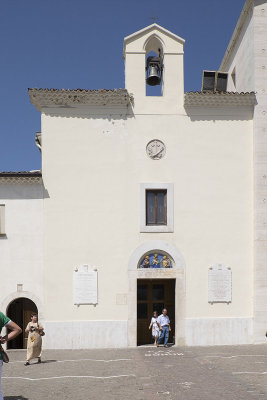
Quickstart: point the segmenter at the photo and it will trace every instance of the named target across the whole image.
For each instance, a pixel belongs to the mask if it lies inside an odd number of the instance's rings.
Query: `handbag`
[[[3,360],[4,363],[8,363],[9,362],[9,358],[7,354],[4,350],[2,346],[0,346],[0,350],[2,354]]]
[[[45,333],[43,329],[41,332],[39,331],[39,335],[41,336],[45,336]],[[38,330],[39,330],[39,324],[37,324]]]

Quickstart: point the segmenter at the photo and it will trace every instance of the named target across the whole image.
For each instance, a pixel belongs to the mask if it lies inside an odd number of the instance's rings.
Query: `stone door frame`
[[[155,240],[146,242],[135,249],[130,258],[128,266],[128,280],[129,284],[128,289],[128,347],[137,347],[137,279],[175,279],[176,284],[175,287],[175,345],[185,345],[185,262],[179,250],[171,243],[159,240]],[[142,256],[149,251],[166,252],[171,256],[174,262],[173,268],[167,269],[138,269],[137,267]]]

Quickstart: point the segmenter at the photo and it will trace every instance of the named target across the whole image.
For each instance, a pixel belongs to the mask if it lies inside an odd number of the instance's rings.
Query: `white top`
[[[160,325],[161,326],[165,326],[170,324],[170,321],[168,316],[166,315],[165,317],[162,313],[158,318],[158,322]]]
[[[158,318],[152,317],[151,320],[152,325],[155,327],[159,326],[158,325],[157,322]]]

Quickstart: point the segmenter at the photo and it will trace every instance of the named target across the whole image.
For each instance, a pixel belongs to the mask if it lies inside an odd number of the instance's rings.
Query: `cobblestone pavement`
[[[25,351],[9,351],[10,363],[3,366],[3,383],[4,400],[29,400],[62,399],[118,400],[122,399],[141,400],[170,399],[189,400],[244,400],[267,399],[267,345],[255,345],[253,346],[234,346],[190,348],[172,347],[168,348],[140,347],[135,349],[81,350],[48,350],[44,351],[42,364],[33,364],[27,367],[23,365],[25,357]]]

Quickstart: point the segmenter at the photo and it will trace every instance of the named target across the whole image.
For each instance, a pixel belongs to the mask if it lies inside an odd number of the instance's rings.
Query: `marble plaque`
[[[74,304],[77,305],[92,304],[96,305],[98,302],[97,274],[97,270],[93,267],[88,265],[82,265],[73,272],[74,292]]]
[[[231,269],[221,264],[219,264],[210,268],[208,274],[208,303],[223,302],[230,303],[232,300],[232,276]]]

